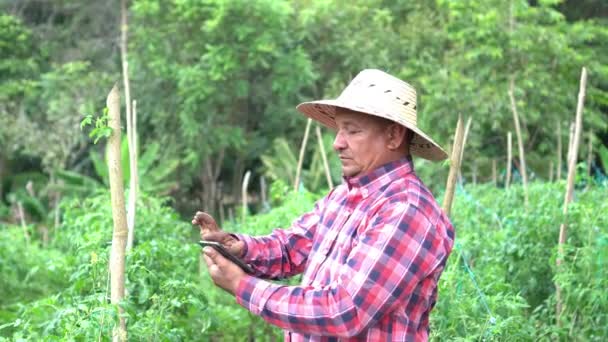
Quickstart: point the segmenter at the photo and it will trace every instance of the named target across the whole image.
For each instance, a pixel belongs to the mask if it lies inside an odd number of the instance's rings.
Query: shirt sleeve
[[[305,214],[292,223],[290,229],[275,229],[271,235],[256,237],[240,234],[234,234],[237,238],[245,243],[245,253],[243,257],[244,261],[249,264],[254,268],[256,277],[275,279],[280,279],[292,276],[301,273],[304,268],[309,254],[312,247],[312,243],[323,206],[327,200],[327,197],[315,203],[313,211]]]
[[[281,328],[296,332],[308,334],[347,337],[355,336],[397,307],[416,299],[412,294],[417,285],[437,268],[447,256],[443,241],[444,237],[435,230],[435,222],[431,222],[425,214],[414,206],[403,201],[397,201],[393,204],[388,204],[370,219],[371,224],[360,233],[345,263],[340,269],[338,279],[331,284],[322,287],[300,286],[282,286],[248,276],[241,281],[237,290],[236,299],[238,303],[255,314],[262,316],[268,322]]]

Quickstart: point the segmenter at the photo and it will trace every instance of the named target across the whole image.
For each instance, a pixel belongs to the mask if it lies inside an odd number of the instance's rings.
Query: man
[[[192,223],[200,225],[202,238],[221,242],[234,254],[241,257],[255,269],[255,274],[249,275],[212,249],[205,247],[204,252],[210,275],[216,284],[235,296],[240,305],[274,325],[285,329],[285,340],[299,341],[361,340],[366,341],[423,341],[429,338],[429,314],[437,299],[437,283],[453,246],[454,232],[451,224],[429,191],[414,172],[411,153],[430,160],[444,160],[448,155],[416,126],[416,91],[410,85],[379,70],[365,70],[357,75],[337,99],[302,103],[296,109],[336,131],[334,147],[341,160],[344,182],[315,204],[314,210],[298,218],[289,229],[278,229],[268,236],[256,237],[229,234],[220,230],[208,214],[197,212]],[[262,279],[288,277],[301,273],[303,277],[300,286],[278,285]]]

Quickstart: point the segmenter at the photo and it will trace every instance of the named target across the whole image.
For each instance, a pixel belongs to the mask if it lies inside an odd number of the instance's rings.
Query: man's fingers
[[[226,261],[226,259],[211,247],[205,247],[203,250],[205,257],[208,258],[211,263],[217,267],[222,267]]]
[[[229,234],[223,231],[208,231],[203,234],[202,237],[205,240],[211,241],[222,242],[224,241],[227,235],[229,235]]]

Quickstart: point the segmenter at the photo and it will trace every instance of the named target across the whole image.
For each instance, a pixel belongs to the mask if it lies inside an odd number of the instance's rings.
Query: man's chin
[[[359,173],[359,171],[354,169],[345,167],[343,165],[342,170],[342,172],[344,177],[354,177],[358,175]]]

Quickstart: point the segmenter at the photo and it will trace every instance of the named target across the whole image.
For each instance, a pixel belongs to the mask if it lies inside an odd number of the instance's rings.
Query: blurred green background
[[[608,161],[608,2],[601,0],[322,1],[134,0],[127,2],[129,73],[132,99],[137,101],[140,198],[138,202],[137,245],[128,257],[129,329],[133,340],[183,340],[280,339],[281,334],[245,312],[211,285],[200,266],[189,219],[198,208],[215,214],[227,228],[261,235],[310,208],[327,190],[320,145],[313,126],[306,149],[300,190],[291,191],[306,121],[294,108],[301,101],[335,97],[362,68],[379,68],[411,83],[418,91],[419,125],[449,151],[458,115],[471,119],[453,218],[463,245],[456,249],[440,285],[440,301],[433,315],[434,339],[561,340],[606,340],[608,323],[605,297],[607,248],[606,172]],[[117,312],[106,301],[107,242],[111,240],[107,167],[104,156],[107,140],[92,141],[90,126],[80,127],[85,117],[103,118],[106,97],[115,82],[122,88],[120,41],[121,1],[1,0],[0,5],[0,279],[0,339],[88,340],[108,337]],[[554,268],[557,238],[567,169],[566,158],[583,65],[589,72],[579,155],[576,204],[571,222],[574,233],[568,243],[568,269],[558,274]],[[531,210],[523,207],[512,110],[508,92],[511,84],[520,119],[529,178]],[[441,200],[449,165],[416,160],[416,171]],[[332,151],[333,132],[323,127],[321,139],[334,185],[340,182],[340,166]],[[554,315],[554,282],[561,282],[569,305],[560,321]],[[245,172],[251,171],[248,210],[241,210],[241,186]],[[125,185],[130,178],[126,138],[122,148]],[[513,132],[514,161],[507,164],[507,132]],[[508,167],[514,172],[514,188],[502,189]],[[468,258],[480,285],[476,290],[465,265]],[[262,193],[262,178],[271,190]],[[485,308],[478,289],[488,297]],[[492,183],[495,162],[497,189]]]

